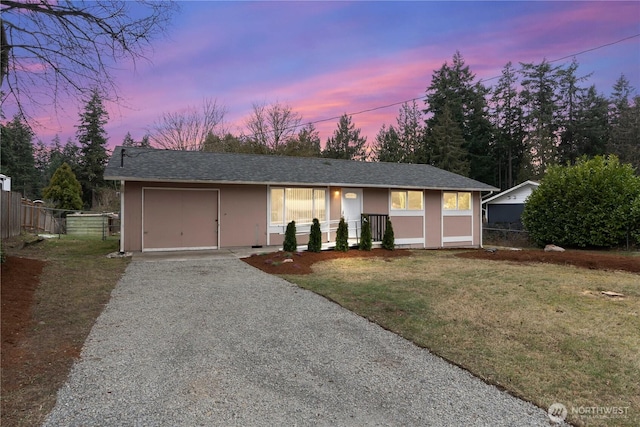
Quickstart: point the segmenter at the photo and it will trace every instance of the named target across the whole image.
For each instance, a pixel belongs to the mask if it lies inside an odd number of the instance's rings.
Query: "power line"
[[[608,43],[572,54],[564,56],[547,62],[551,63],[578,56],[590,52],[614,45],[615,45],[634,38],[640,37],[640,33],[623,38],[613,42]],[[353,116],[387,108],[422,99],[424,97],[418,97],[381,106],[375,107],[352,113],[347,113],[348,116]],[[312,122],[308,122],[309,124],[313,124],[339,119],[341,116],[317,120]],[[503,76],[500,75],[491,77],[478,80],[478,83],[481,83],[497,79]]]
[[[316,121],[305,122],[305,124],[317,124],[340,119],[343,115],[352,116],[363,114],[375,111],[389,108],[395,106],[418,100],[425,98],[421,96],[419,97],[415,97],[407,100],[395,102],[388,104],[370,108],[355,112],[327,118],[315,120]],[[640,37],[640,33],[638,33],[612,42],[603,44],[595,47],[586,49],[581,51],[548,61],[550,63],[561,61],[569,58],[573,58],[580,55],[624,42],[636,38]],[[500,78],[503,76],[500,75],[487,78],[481,79],[477,83],[482,83]],[[291,126],[285,129],[286,130],[294,129],[300,126]],[[256,135],[245,135],[248,137],[252,137]]]

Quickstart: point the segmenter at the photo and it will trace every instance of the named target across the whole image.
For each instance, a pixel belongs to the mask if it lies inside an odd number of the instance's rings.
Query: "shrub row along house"
[[[353,161],[332,159],[198,152],[116,147],[105,171],[105,179],[119,181],[121,188],[121,251],[144,251],[212,249],[245,246],[267,246],[282,245],[287,224],[295,220],[299,236],[298,245],[306,245],[312,220],[316,218],[320,221],[324,246],[334,245],[337,225],[342,216],[349,223],[349,238],[356,242],[359,236],[362,216],[371,221],[374,241],[381,240],[386,216],[392,220],[397,247],[433,248],[481,246],[481,197],[483,192],[497,191],[492,186],[427,165]]]

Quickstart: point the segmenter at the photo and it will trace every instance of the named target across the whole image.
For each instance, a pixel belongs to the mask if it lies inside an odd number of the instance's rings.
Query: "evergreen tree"
[[[422,126],[422,115],[414,99],[411,103],[405,102],[401,107],[397,120],[397,128],[398,141],[400,148],[400,155],[399,162],[408,163],[425,163],[426,159],[424,155],[424,130]]]
[[[298,132],[297,136],[289,138],[285,143],[280,152],[273,153],[289,156],[308,157],[321,157],[321,150],[319,133],[312,123],[308,123]]]
[[[487,105],[485,97],[489,91],[479,82],[474,83],[475,77],[459,52],[455,52],[451,66],[447,62],[438,70],[434,71],[431,84],[426,91],[425,103],[427,107],[423,111],[427,117],[426,126],[428,135],[427,140],[430,144],[425,151],[424,160],[433,164],[432,154],[433,143],[443,145],[434,141],[432,131],[436,125],[441,125],[445,122],[452,121],[459,130],[464,142],[460,148],[464,151],[469,171],[467,175],[473,178],[487,180],[487,176],[493,177],[492,161],[489,156],[492,139],[492,127],[487,117]],[[445,114],[450,115],[445,119],[441,116]]]
[[[398,163],[402,161],[403,157],[402,147],[401,147],[398,134],[396,130],[392,125],[387,128],[384,124],[377,135],[372,148],[373,161],[384,162]]]
[[[430,131],[427,142],[430,153],[431,164],[439,168],[465,176],[469,176],[470,166],[469,168],[468,154],[464,148],[465,142],[458,124],[453,119],[449,109],[445,106],[441,114],[438,115],[438,120],[434,122],[433,126]]]
[[[12,178],[12,191],[21,192],[25,198],[37,198],[40,192],[38,172],[35,165],[34,148],[32,143],[33,133],[20,115],[15,115],[13,120],[4,125],[0,125],[0,172]]]
[[[611,130],[611,136],[609,145],[611,153],[619,156],[621,162],[628,163],[635,169],[637,174],[640,174],[640,96],[636,96],[631,106],[622,112],[616,123]]]
[[[108,141],[104,127],[108,119],[108,114],[104,106],[102,97],[98,90],[94,89],[91,93],[89,99],[85,101],[84,109],[80,114],[80,123],[77,127],[77,138],[80,145],[80,162],[77,173],[79,182],[81,183],[83,194],[83,201],[86,207],[90,207],[92,203],[94,190],[104,186],[104,171],[108,157],[106,146]]]
[[[548,167],[557,163],[558,157],[557,137],[560,124],[558,119],[560,98],[557,92],[559,83],[558,76],[560,67],[554,67],[545,59],[541,64],[521,64],[522,82],[521,103],[524,107],[524,115],[523,120],[526,132],[525,141],[528,160],[523,163],[520,180],[533,179],[541,179]]]
[[[349,235],[348,226],[343,216],[339,223],[336,234],[336,243],[335,250],[345,252],[349,250],[348,237]]]
[[[359,245],[359,250],[370,251],[372,248],[372,237],[371,226],[369,220],[365,217],[362,221],[362,227],[360,240]]]
[[[573,163],[583,156],[592,157],[605,154],[606,144],[609,139],[610,127],[608,121],[608,99],[596,93],[595,86],[591,86],[579,97],[574,108],[571,123],[566,127],[559,145],[560,164]]]
[[[618,156],[621,162],[625,163],[629,163],[636,169],[636,173],[640,173],[640,97],[631,98],[635,90],[623,74],[616,82],[613,88],[613,92],[610,99],[610,136],[607,145],[607,151]]]
[[[494,158],[497,163],[495,170],[499,177],[494,184],[503,189],[510,188],[517,184],[516,177],[521,164],[524,150],[523,143],[522,110],[519,104],[517,85],[518,81],[516,71],[509,61],[502,70],[502,75],[493,90],[491,100],[492,110],[490,118],[496,131],[494,149]]]
[[[53,175],[49,185],[43,189],[43,197],[54,202],[57,209],[76,210],[82,209],[81,186],[70,167],[67,163],[63,163],[56,171]]]
[[[295,221],[291,221],[287,226],[285,233],[285,238],[283,246],[283,250],[286,252],[295,252],[297,249],[296,228]]]
[[[322,236],[320,224],[318,219],[314,218],[311,226],[309,239],[308,246],[308,251],[313,252],[320,252],[322,248]]]
[[[70,138],[63,147],[57,134],[48,146],[41,141],[37,142],[34,148],[35,165],[38,172],[39,182],[39,187],[43,188],[48,185],[54,173],[63,163],[67,163],[71,167],[72,171],[77,170],[79,161],[79,148]]]
[[[383,235],[382,248],[389,250],[394,250],[395,246],[395,241],[394,232],[393,228],[392,223],[389,217],[387,217],[385,227],[385,231]]]
[[[122,146],[125,147],[132,147],[149,148],[151,147],[150,142],[150,136],[147,134],[143,136],[142,140],[138,141],[135,141],[132,137],[130,133],[128,131],[123,140]]]
[[[323,157],[339,159],[356,160],[367,160],[366,141],[366,137],[360,137],[361,130],[355,128],[351,116],[344,114],[340,119],[337,128],[334,132],[333,136],[328,139],[323,153]]]

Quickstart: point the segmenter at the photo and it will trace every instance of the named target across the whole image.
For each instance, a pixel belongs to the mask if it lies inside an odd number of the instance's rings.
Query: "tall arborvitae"
[[[291,221],[287,226],[285,233],[285,237],[283,247],[284,252],[295,252],[297,249],[296,228],[295,221]]]
[[[348,230],[348,226],[344,218],[341,218],[338,227],[336,234],[336,243],[335,250],[340,251],[346,252],[349,248],[348,239],[349,232]]]
[[[313,252],[320,252],[322,248],[322,234],[320,224],[318,219],[314,218],[311,226],[309,239],[308,246],[308,251]]]

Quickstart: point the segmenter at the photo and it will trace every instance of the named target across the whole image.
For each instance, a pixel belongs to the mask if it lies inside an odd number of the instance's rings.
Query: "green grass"
[[[503,387],[513,393],[545,409],[555,402],[563,403],[569,409],[569,420],[578,425],[606,425],[635,426],[640,424],[640,276],[628,273],[595,271],[566,266],[534,264],[529,265],[455,258],[451,251],[416,251],[414,256],[386,262],[374,259],[343,259],[317,264],[312,275],[284,276],[287,280],[325,296],[355,312],[465,368],[486,381]],[[628,408],[624,417],[598,419],[571,412],[593,406]],[[603,289],[623,293],[626,298],[619,300],[599,295]]]

